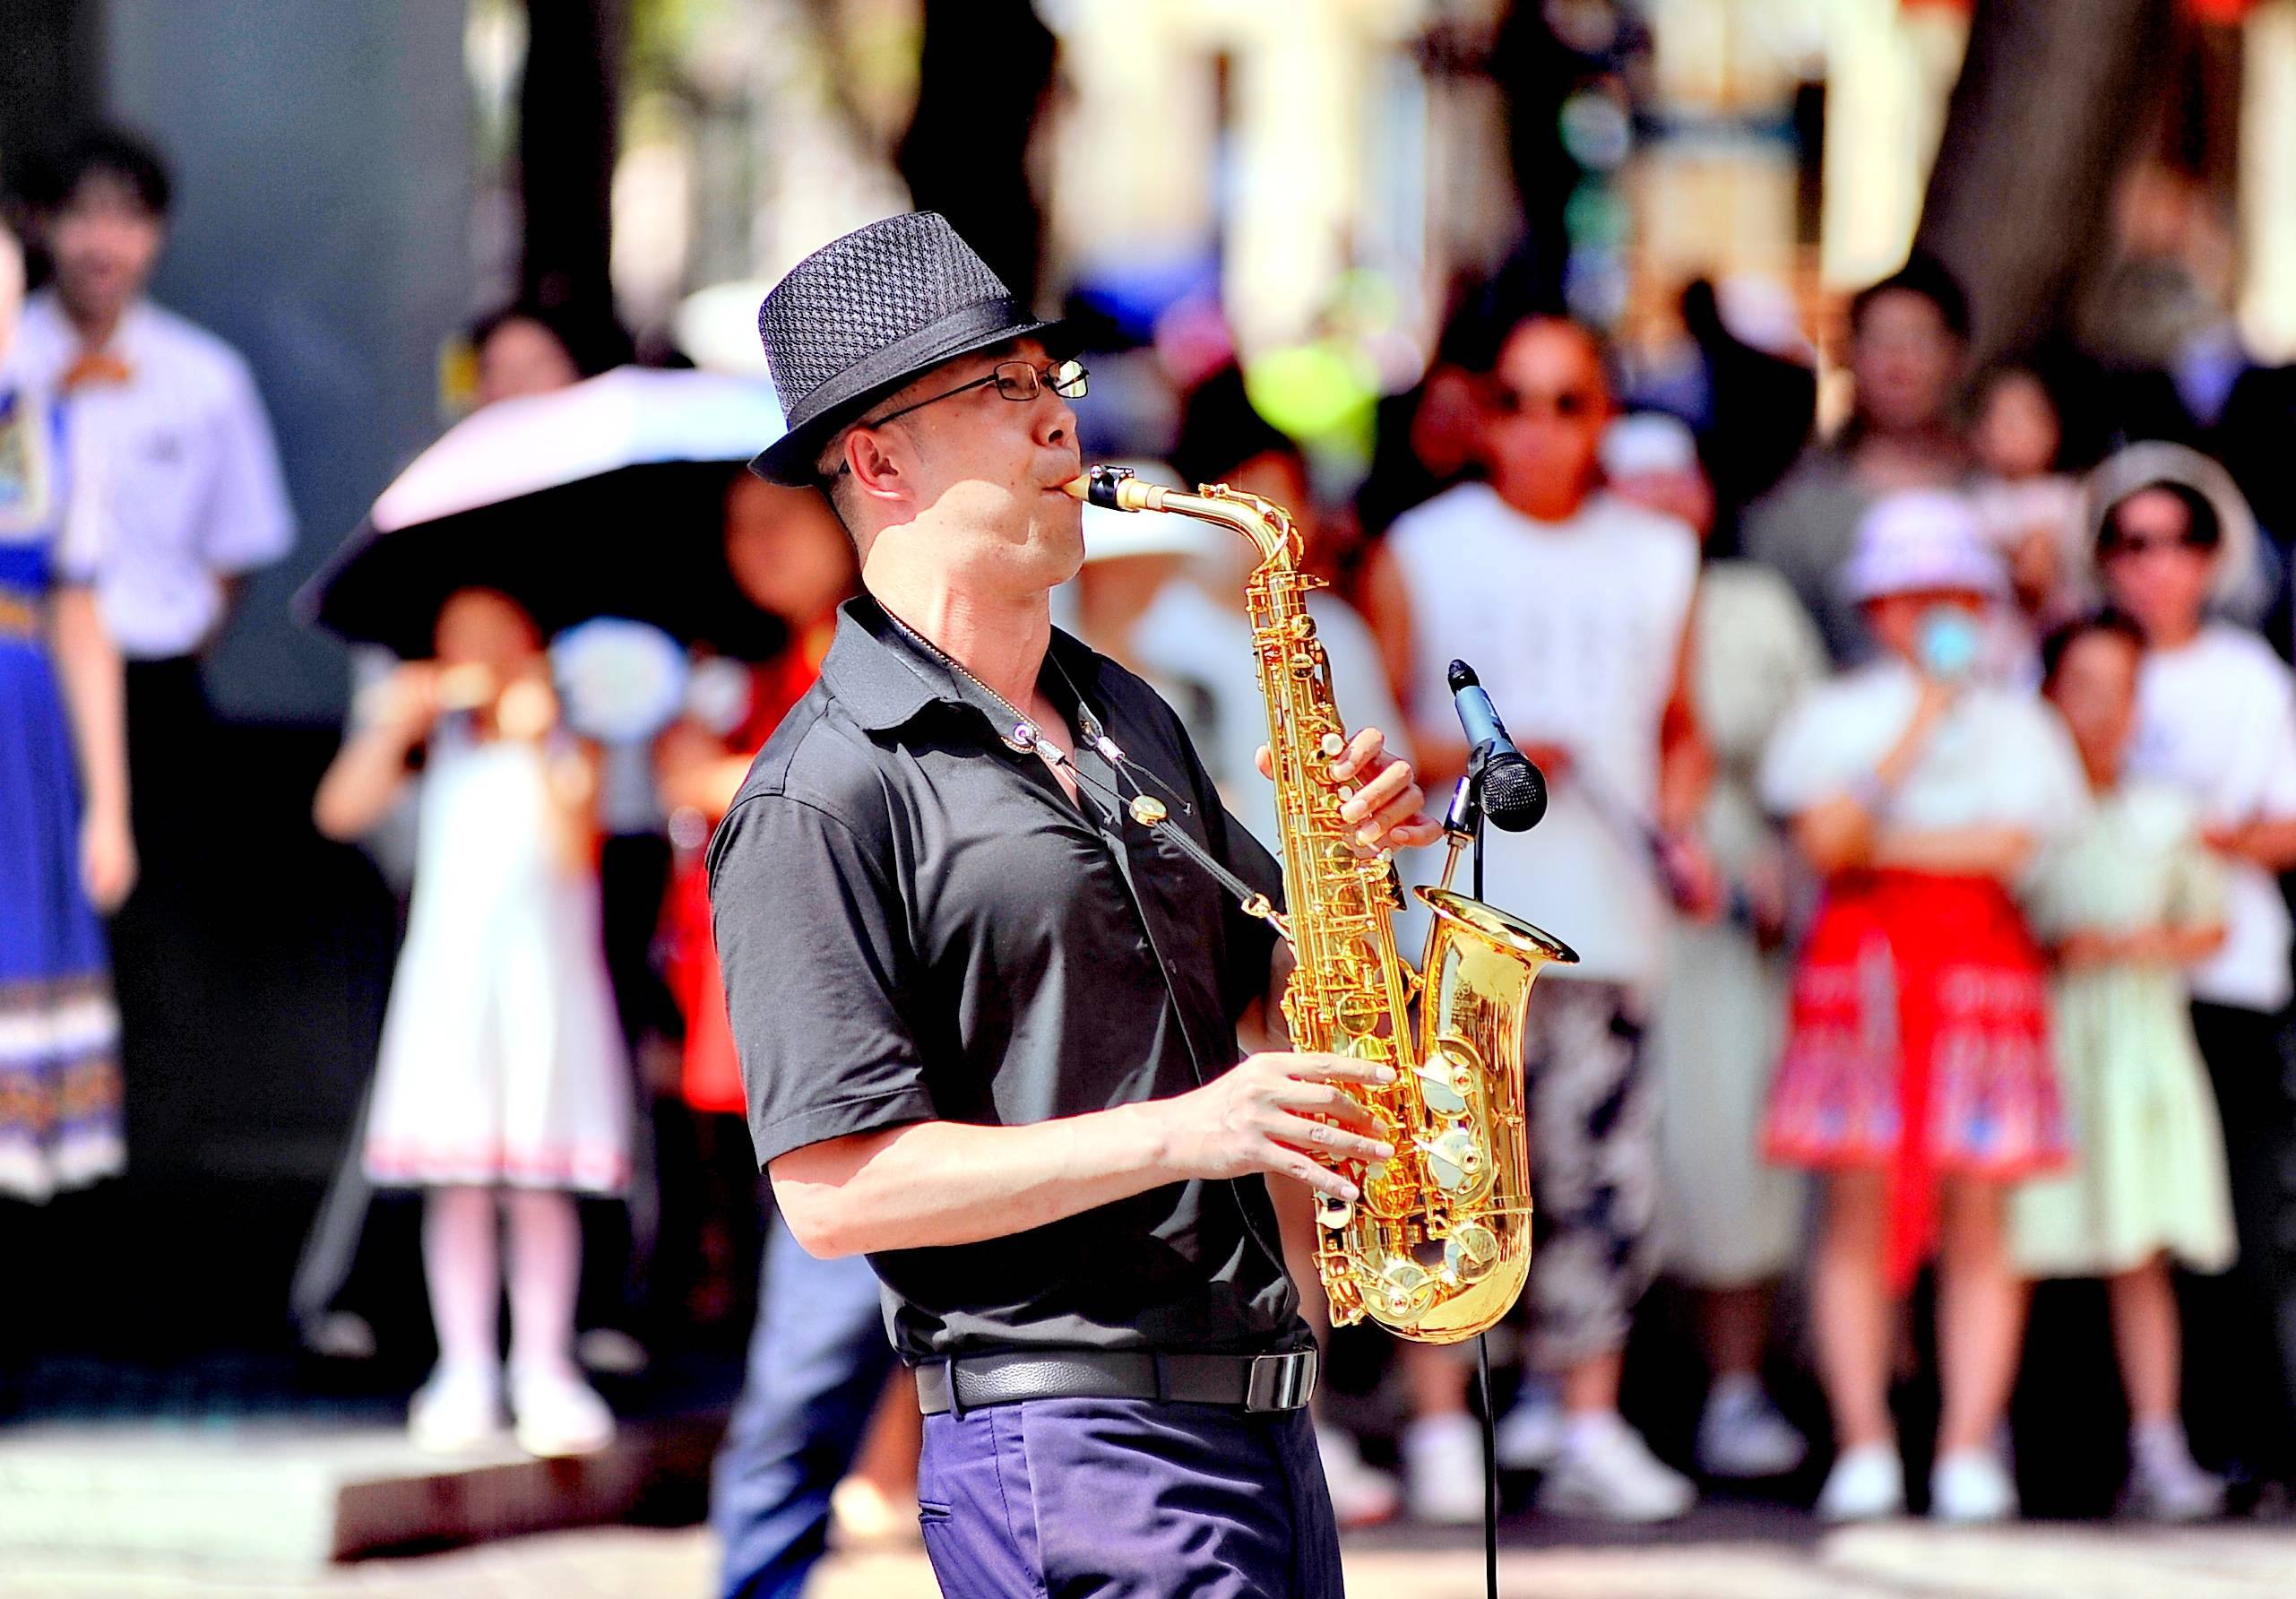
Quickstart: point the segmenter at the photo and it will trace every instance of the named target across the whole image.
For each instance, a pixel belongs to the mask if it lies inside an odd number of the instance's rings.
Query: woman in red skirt
[[[2007,1187],[2068,1156],[2047,1036],[2045,967],[2014,896],[2038,846],[2085,804],[2080,771],[2061,726],[2034,696],[1976,681],[1989,606],[2003,587],[1998,567],[1958,497],[1928,491],[1891,497],[1869,510],[1839,581],[1862,609],[1884,655],[1814,692],[1790,715],[1765,756],[1763,792],[1825,886],[1796,974],[1789,1041],[1774,1083],[1765,1135],[1769,1159],[1824,1172],[1824,1216],[1812,1289],[1820,1362],[1840,1452],[1817,1508],[1834,1520],[1889,1516],[1903,1509],[1903,1477],[1886,1398],[1898,1305],[1925,1261],[1937,1258],[1943,1413],[1931,1485],[1932,1514],[1951,1520],[1997,1520],[2015,1513],[2015,1491],[1996,1446],[2021,1346],[2025,1288],[2009,1262],[2005,1223]]]

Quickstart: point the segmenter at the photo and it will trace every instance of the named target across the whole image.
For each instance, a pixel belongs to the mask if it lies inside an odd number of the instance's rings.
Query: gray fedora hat
[[[758,319],[761,341],[786,418],[786,433],[751,462],[751,470],[770,481],[789,485],[813,484],[820,452],[831,437],[880,399],[937,365],[1027,335],[1061,345],[1063,324],[1034,319],[1016,304],[1008,288],[940,214],[928,212],[892,216],[837,238],[797,264],[763,300]]]

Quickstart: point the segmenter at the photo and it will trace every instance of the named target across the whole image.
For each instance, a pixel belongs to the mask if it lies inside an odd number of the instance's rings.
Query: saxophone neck
[[[1288,511],[1268,500],[1218,484],[1202,486],[1193,493],[1144,481],[1126,469],[1100,466],[1063,486],[1075,497],[1108,509],[1129,512],[1155,511],[1187,516],[1224,526],[1249,539],[1257,549],[1262,566],[1298,566],[1301,542]]]

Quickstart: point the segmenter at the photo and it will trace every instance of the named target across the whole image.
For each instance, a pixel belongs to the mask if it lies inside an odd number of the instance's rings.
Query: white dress
[[[569,872],[560,860],[548,820],[546,753],[525,742],[476,742],[449,731],[433,741],[421,782],[416,876],[410,922],[385,1017],[364,1155],[369,1177],[384,1186],[505,1185],[612,1194],[627,1181],[633,1089],[601,946],[596,875]]]
[[[2128,1271],[2163,1249],[2200,1273],[2222,1272],[2235,1258],[2234,1226],[2219,1114],[2192,1030],[2184,973],[2168,966],[2117,963],[2055,975],[2050,1033],[2079,1157],[2075,1169],[2018,1186],[2011,1200],[2011,1242],[2017,1266],[2029,1276],[2102,1276]],[[2222,921],[2224,868],[2199,842],[2198,808],[2186,794],[2136,779],[2103,796],[2086,821],[2044,856],[2032,898],[2036,931],[2052,939],[2085,930],[2128,932],[2165,925],[2198,928]]]

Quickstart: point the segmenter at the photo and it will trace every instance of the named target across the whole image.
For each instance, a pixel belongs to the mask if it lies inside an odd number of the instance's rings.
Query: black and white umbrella
[[[622,367],[553,393],[496,402],[458,423],[410,464],[298,598],[306,618],[350,641],[379,643],[410,659],[430,654],[433,622],[443,601],[458,588],[493,587],[518,600],[550,634],[600,615],[642,619],[682,638],[752,637],[765,620],[735,592],[723,552],[724,497],[742,465],[784,430],[772,387],[756,380],[693,371]]]

